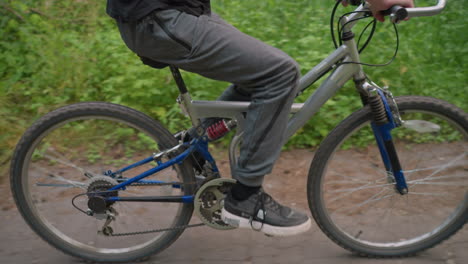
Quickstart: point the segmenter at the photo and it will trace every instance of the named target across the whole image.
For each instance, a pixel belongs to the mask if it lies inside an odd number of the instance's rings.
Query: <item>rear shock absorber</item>
[[[216,140],[224,136],[225,135],[234,128],[235,128],[237,124],[235,120],[229,120],[227,121],[223,119],[213,124],[206,129],[206,133],[208,137],[209,140],[212,141]]]

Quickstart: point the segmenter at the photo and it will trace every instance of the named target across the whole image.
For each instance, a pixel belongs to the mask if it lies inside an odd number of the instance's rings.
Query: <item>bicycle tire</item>
[[[128,237],[103,237],[95,232],[103,225],[103,221],[86,215],[72,207],[70,199],[78,193],[84,193],[91,184],[91,180],[83,176],[83,171],[112,168],[121,166],[122,160],[131,161],[127,156],[139,148],[148,152],[143,158],[150,156],[156,148],[167,149],[176,145],[177,141],[168,130],[159,123],[141,112],[119,105],[100,102],[87,102],[65,106],[47,114],[35,122],[25,133],[18,143],[11,162],[10,175],[11,189],[18,209],[30,227],[43,239],[56,248],[72,256],[95,262],[125,262],[139,260],[162,251],[174,242],[185,229]],[[143,229],[154,229],[158,223],[171,224],[160,228],[183,226],[189,223],[193,210],[193,204],[175,204],[121,203],[117,202],[114,206],[122,210],[113,223],[118,227],[128,227],[130,230],[114,230],[118,232],[139,231]],[[184,183],[182,188],[174,191],[172,187],[156,190],[164,193],[179,192],[183,195],[193,195],[195,186],[193,170],[188,161],[165,171],[160,177],[176,177]],[[144,187],[137,189],[127,186],[127,193],[138,196],[149,188],[153,196],[156,188]],[[106,183],[108,178],[98,173],[93,175],[98,177]],[[81,201],[76,197],[76,204],[83,204],[87,200]],[[108,156],[109,160],[103,160],[103,156]],[[59,139],[62,134],[64,140]]]
[[[424,125],[437,124],[427,131],[416,132],[403,126],[392,131],[394,141],[409,187],[409,194],[401,195],[391,188],[393,183],[389,183],[371,130],[368,125],[373,117],[368,106],[352,114],[338,125],[325,139],[317,151],[310,167],[307,186],[307,194],[310,209],[315,220],[323,232],[338,245],[358,255],[370,257],[396,257],[409,256],[434,246],[447,239],[463,227],[468,217],[468,175],[467,171],[468,131],[468,116],[464,111],[444,101],[429,97],[408,96],[396,98],[403,120],[408,119],[410,123],[416,123],[410,119],[430,121]],[[346,158],[348,154],[353,155],[352,159]],[[363,142],[365,146],[355,147]]]

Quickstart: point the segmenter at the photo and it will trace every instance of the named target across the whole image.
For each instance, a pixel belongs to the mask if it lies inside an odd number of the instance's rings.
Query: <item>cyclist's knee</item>
[[[282,52],[278,52],[273,54],[269,54],[268,63],[260,63],[259,72],[262,75],[256,75],[257,78],[250,83],[253,89],[254,97],[264,99],[277,100],[290,97],[294,95],[298,85],[298,81],[300,77],[300,72],[298,63],[288,55]],[[263,88],[256,89],[256,87],[261,87]]]
[[[278,87],[282,93],[286,95],[290,94],[296,90],[298,82],[300,78],[300,69],[299,65],[295,60],[288,56],[282,57],[280,74],[278,74],[279,81],[283,82]]]
[[[294,60],[295,59],[289,58],[287,64],[288,62],[289,73],[290,71],[291,77],[291,82],[294,88],[296,87],[298,82],[300,78],[300,68],[299,64]]]

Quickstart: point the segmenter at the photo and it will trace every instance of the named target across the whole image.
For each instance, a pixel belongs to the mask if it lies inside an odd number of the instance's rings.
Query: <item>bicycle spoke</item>
[[[83,189],[86,189],[86,184],[81,182],[70,180],[58,175],[56,175],[45,170],[44,168],[40,167],[34,167],[37,169],[41,171],[48,177],[55,179],[55,180],[65,182],[69,184],[67,185],[56,185],[45,183],[40,183],[36,182],[36,185],[39,186],[60,187],[75,187]]]
[[[43,156],[51,160],[55,161],[64,165],[75,169],[83,173],[83,175],[89,175],[87,174],[93,175],[97,175],[93,173],[78,166],[70,162],[68,162],[64,160],[59,159],[47,154],[44,154]]]
[[[397,202],[394,196],[393,196],[391,197],[390,198],[390,208],[386,210],[383,211],[385,212],[384,214],[381,218],[383,222],[384,219],[386,219],[386,226],[390,225],[389,224],[390,219],[392,215],[393,214],[391,214]],[[392,233],[394,234],[390,229],[384,228],[384,231],[385,229],[387,233]],[[377,234],[379,230],[380,229],[375,229],[375,234]],[[389,215],[390,215],[390,217],[386,217]]]
[[[420,181],[422,182],[417,182],[412,185],[412,186],[417,185],[433,185],[450,186],[468,186],[468,183],[466,182],[452,182],[448,183],[442,182],[430,182]]]
[[[329,201],[331,203],[337,200],[341,199],[350,195],[356,192],[357,191],[361,190],[359,189],[356,188],[356,189],[350,191],[344,194],[337,196]],[[367,185],[369,185],[368,183]],[[332,193],[334,193],[333,191]]]
[[[408,170],[404,170],[403,173],[408,174],[409,174],[422,171],[432,170],[437,169],[443,166],[444,165],[437,165],[439,166],[434,166],[425,168],[417,169]],[[449,167],[445,167],[445,168],[449,168],[453,166],[447,166]]]
[[[451,166],[456,162],[461,159],[467,154],[465,153],[463,153],[455,158],[451,161],[449,162],[445,165],[441,165],[438,169],[431,174],[427,176],[424,178],[422,179],[429,179],[440,172]]]
[[[414,192],[410,192],[407,194],[412,195],[417,195],[428,196],[432,196],[447,197],[447,195],[450,195],[450,193],[430,193]]]
[[[395,194],[386,195],[381,197],[376,197],[381,194],[383,193],[381,192],[388,191],[388,189],[383,189],[378,193],[374,195],[368,199],[356,205],[346,208],[346,207],[338,209],[333,212],[334,213],[340,212],[344,210],[348,210],[348,211],[353,209],[362,207],[363,206],[373,202],[377,202],[384,199],[397,195],[397,194],[393,193]],[[391,189],[390,191],[392,191]]]
[[[466,175],[448,175],[433,177],[426,179],[418,179],[410,181],[407,182],[411,183],[419,182],[423,181],[436,180],[443,179],[464,178],[468,179],[468,174]]]
[[[393,183],[386,183],[388,184],[372,185],[367,184],[367,185],[354,188],[345,189],[330,191],[330,193],[334,193],[349,192],[353,192],[361,190],[376,188],[378,188],[392,186],[395,184]],[[373,182],[376,183],[378,182]]]
[[[326,183],[327,185],[336,184],[371,184],[371,182],[369,181],[362,180],[355,178],[350,177],[350,180],[338,180],[330,181]],[[342,176],[340,175],[339,175],[337,176]]]

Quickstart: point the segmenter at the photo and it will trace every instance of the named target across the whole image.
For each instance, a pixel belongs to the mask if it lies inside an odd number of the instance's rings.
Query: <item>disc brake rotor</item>
[[[195,212],[204,223],[209,226],[218,229],[225,230],[229,229],[233,229],[234,227],[224,223],[221,218],[221,211],[223,207],[223,201],[227,193],[231,187],[235,184],[236,180],[233,179],[217,178],[206,183],[198,190],[195,196],[194,202],[194,206]]]

